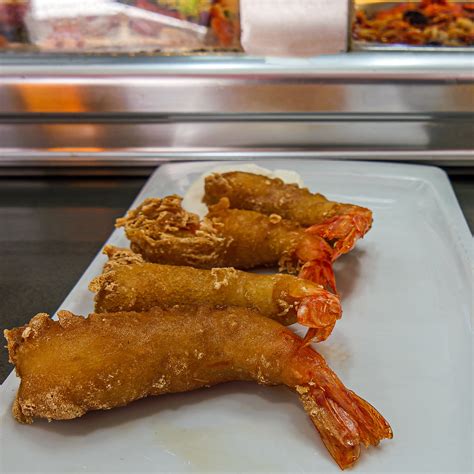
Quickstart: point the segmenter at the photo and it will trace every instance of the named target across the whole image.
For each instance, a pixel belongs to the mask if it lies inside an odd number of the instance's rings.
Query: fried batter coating
[[[201,221],[197,215],[186,211],[181,206],[182,198],[173,194],[162,199],[156,198],[147,199],[137,208],[128,212],[125,217],[117,219],[115,227],[124,227],[133,251],[142,255],[147,261],[175,265],[188,265],[200,268],[209,268],[235,265],[225,264],[224,257],[229,243],[208,218]]]
[[[322,222],[331,215],[324,213],[335,212],[331,209],[333,204],[320,194],[313,194],[306,188],[301,188],[296,184],[285,183],[280,178],[271,178],[261,175],[245,172],[227,172],[221,174],[216,172],[205,178],[205,194],[203,200],[208,206],[218,203],[222,197],[227,197],[232,208],[257,211],[267,215],[275,213],[280,215],[284,218],[297,222],[306,227]]]
[[[267,385],[283,384],[296,391],[328,450],[341,468],[349,467],[358,459],[361,445],[377,445],[382,438],[392,438],[391,428],[381,415],[370,405],[344,386],[319,354],[309,347],[302,347],[300,338],[278,323],[251,310],[237,307],[222,309],[206,307],[177,306],[169,309],[156,308],[148,313],[93,314],[84,319],[64,310],[58,314],[59,321],[52,321],[47,314],[38,314],[27,325],[5,332],[10,358],[21,381],[13,408],[14,417],[20,422],[31,423],[36,418],[63,420],[80,417],[88,411],[115,408],[147,396],[186,391],[235,380],[253,381]]]
[[[251,210],[268,215],[277,214],[286,219],[296,222],[305,227],[313,226],[312,232],[330,241],[334,241],[335,257],[352,249],[357,239],[362,238],[372,225],[372,212],[368,209],[356,205],[339,203],[330,201],[320,194],[313,194],[306,188],[301,188],[295,184],[288,184],[277,178],[272,179],[261,175],[244,172],[229,172],[221,174],[212,174],[205,179],[205,191],[204,202],[208,205],[214,205],[223,197],[228,198],[232,208]]]
[[[287,275],[261,275],[239,271],[233,268],[215,268],[211,270],[196,269],[192,267],[164,265],[140,262],[141,257],[129,250],[108,246],[103,250],[109,257],[103,273],[91,282],[89,289],[95,293],[95,312],[146,311],[156,306],[172,306],[178,304],[187,304],[221,306],[240,306],[258,310],[262,314],[286,325],[298,322],[314,329],[315,340],[322,341],[328,337],[342,312],[339,298],[310,281]]]
[[[228,200],[224,198],[216,205],[211,207],[207,216],[201,222],[197,215],[185,211],[181,205],[182,198],[174,195],[163,198],[146,199],[138,208],[128,212],[125,217],[117,220],[116,227],[125,227],[125,232],[131,243],[132,250],[142,255],[144,259],[150,262],[175,265],[187,265],[199,268],[230,267],[241,269],[249,269],[261,266],[272,266],[278,264],[281,270],[295,273],[304,268],[304,277],[335,290],[335,282],[331,264],[332,250],[325,240],[318,236],[309,233],[297,224],[283,219],[277,215],[267,216],[258,212],[230,209]]]

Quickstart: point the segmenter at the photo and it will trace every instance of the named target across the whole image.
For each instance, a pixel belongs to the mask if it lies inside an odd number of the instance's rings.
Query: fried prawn
[[[188,391],[229,381],[253,381],[267,385],[285,385],[297,393],[328,450],[341,468],[349,467],[358,459],[361,445],[377,445],[381,439],[393,437],[390,426],[372,406],[344,386],[320,355],[308,346],[302,348],[301,339],[280,324],[250,309],[236,308],[188,307],[158,308],[146,313],[102,313],[83,318],[66,311],[58,313],[59,321],[52,321],[47,314],[37,314],[27,325],[5,332],[10,358],[21,381],[13,407],[13,415],[19,422],[30,423],[36,418],[63,420],[77,418],[92,410],[102,410],[126,405],[135,400],[154,395]]]
[[[333,259],[351,250],[358,239],[363,237],[370,229],[372,224],[372,213],[369,209],[351,204],[347,204],[330,201],[320,194],[313,194],[306,188],[301,188],[295,184],[288,184],[277,178],[270,178],[256,174],[244,172],[229,172],[221,174],[215,173],[205,178],[205,191],[204,202],[208,205],[213,205],[219,202],[221,198],[226,197],[232,208],[243,209],[255,211],[268,215],[277,214],[286,219],[296,222],[305,227],[309,227],[309,232],[318,235],[332,243],[334,251]]]
[[[130,250],[108,246],[103,250],[109,257],[103,273],[92,281],[89,287],[95,294],[95,312],[146,311],[156,306],[172,306],[176,304],[210,305],[215,306],[240,306],[258,310],[262,314],[286,325],[298,322],[311,328],[305,341],[315,339],[320,342],[329,336],[342,311],[339,298],[313,282],[289,275],[261,275],[239,271],[233,268],[217,268],[206,270],[183,266],[176,266],[148,263],[144,262],[140,255],[135,254]]]

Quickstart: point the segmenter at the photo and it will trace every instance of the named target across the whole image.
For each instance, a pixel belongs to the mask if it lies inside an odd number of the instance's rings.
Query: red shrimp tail
[[[334,293],[336,295],[338,294],[334,272],[331,261],[327,259],[319,259],[306,262],[302,267],[298,276],[301,278],[309,280],[320,285]]]
[[[342,470],[352,466],[358,459],[360,455],[360,440],[357,426],[348,415],[341,407],[325,396],[324,391],[318,388],[306,385],[296,387],[296,388],[305,409],[315,427],[318,431],[324,444],[333,458]]]
[[[343,214],[334,216],[322,223],[311,226],[306,230],[309,234],[318,236],[333,244],[333,254],[332,259],[335,260],[340,256],[351,251],[359,239],[363,238],[366,233],[370,230],[373,221],[372,212],[368,209],[356,206],[347,206]]]
[[[302,299],[299,303],[297,311],[297,321],[301,324],[310,327],[303,341],[303,345],[309,345],[312,341],[319,342],[326,340],[332,332],[337,320],[341,318],[342,314],[342,309],[339,297],[321,288],[318,292],[313,295],[308,296]]]
[[[360,413],[362,413],[362,418],[357,420],[360,429],[363,434],[361,437],[364,444],[367,447],[371,445],[376,446],[383,439],[389,439],[393,438],[393,433],[389,424],[375,408],[369,403],[352,391],[348,390],[353,402],[357,407]]]
[[[345,469],[353,465],[359,457],[361,443],[367,447],[371,445],[376,446],[384,438],[392,438],[393,434],[390,426],[387,422],[374,407],[351,391],[341,387],[345,393],[335,397],[331,392],[316,385],[305,384],[295,387],[298,393],[305,409],[319,433],[324,444],[341,469]]]
[[[334,328],[335,322],[334,324],[320,328],[309,328],[304,337],[302,341],[302,347],[309,345],[313,342],[321,342],[326,340],[331,334]]]

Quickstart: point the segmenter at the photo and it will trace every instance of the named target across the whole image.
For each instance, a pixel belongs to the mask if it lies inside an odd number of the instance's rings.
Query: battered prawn
[[[229,199],[230,207],[256,211],[267,215],[277,214],[286,219],[294,221],[307,228],[307,232],[313,235],[318,235],[331,243],[334,251],[332,256],[333,260],[348,252],[355,246],[357,240],[361,238],[370,230],[373,220],[371,211],[366,208],[351,204],[346,204],[330,201],[320,194],[313,194],[306,188],[301,188],[295,184],[287,184],[277,178],[272,179],[261,175],[243,172],[229,172],[221,174],[212,174],[206,178],[204,202],[209,205],[216,204],[221,198],[225,197]]]
[[[178,304],[187,304],[221,306],[241,306],[255,309],[265,316],[276,320],[285,325],[297,322],[310,328],[305,343],[314,339],[319,342],[326,339],[330,334],[336,322],[341,316],[342,311],[339,298],[315,283],[289,275],[261,275],[239,271],[233,268],[215,268],[211,270],[204,270],[191,267],[145,263],[139,254],[134,254],[131,250],[108,246],[103,250],[109,257],[103,273],[91,282],[89,289],[95,293],[95,311],[100,312],[135,311],[146,311],[156,306],[172,306]]]
[[[308,346],[302,347],[300,338],[278,323],[246,308],[231,307],[224,309],[188,306],[165,309],[156,308],[148,313],[92,314],[86,319],[62,310],[58,315],[59,321],[52,321],[47,314],[38,314],[25,326],[5,331],[10,359],[21,382],[12,410],[16,420],[31,424],[34,418],[45,418],[49,420],[66,420],[83,416],[88,411],[115,408],[148,396],[187,391],[231,381],[254,381],[266,385],[285,385],[297,393],[329,452],[342,469],[353,465],[359,457],[361,445],[377,445],[381,439],[392,437],[392,430],[384,418],[368,403],[345,387],[319,354]]]
[[[162,198],[147,199],[137,208],[128,212],[126,216],[116,221],[116,227],[124,227],[133,251],[141,254],[148,262],[176,265],[187,265],[199,268],[232,267],[245,270],[261,266],[265,267],[279,265],[280,270],[296,273],[301,277],[322,285],[336,293],[336,284],[332,266],[333,250],[325,240],[316,234],[308,232],[297,223],[283,219],[278,215],[265,215],[254,211],[230,209],[228,198],[221,199],[218,204],[210,207],[208,215],[201,221],[197,215],[184,210],[181,205],[182,198],[175,195]]]

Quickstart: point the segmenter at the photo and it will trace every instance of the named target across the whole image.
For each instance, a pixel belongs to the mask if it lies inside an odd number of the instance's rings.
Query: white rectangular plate
[[[271,169],[291,169],[299,172],[310,189],[326,194],[331,199],[365,205],[374,211],[374,227],[352,252],[336,262],[336,276],[343,301],[344,315],[329,340],[318,345],[318,349],[345,384],[373,404],[393,426],[394,438],[363,452],[354,472],[470,472],[472,467],[472,364],[470,234],[447,178],[442,171],[431,167],[374,163],[279,160],[256,163]],[[10,415],[10,407],[19,382],[13,374],[1,387],[0,436],[0,472],[341,472],[326,451],[295,395],[283,387],[270,388],[248,383],[233,383],[189,393],[163,396],[140,401],[123,408],[88,414],[81,419],[65,422],[36,422],[30,426],[19,425]],[[182,163],[162,166],[156,171],[135,201],[134,206],[147,197],[182,193],[201,174],[217,163]],[[78,314],[87,314],[93,310],[93,296],[87,289],[88,282],[101,271],[105,256],[98,255],[61,306]],[[113,232],[108,243],[126,247],[127,242],[121,229]]]

